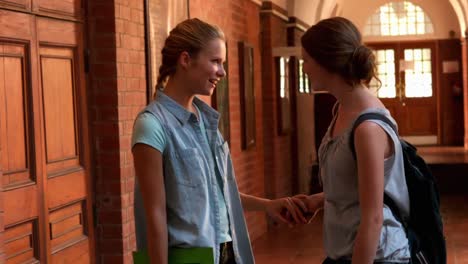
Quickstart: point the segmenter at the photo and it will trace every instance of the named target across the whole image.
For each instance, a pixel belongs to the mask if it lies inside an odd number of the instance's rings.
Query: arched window
[[[422,9],[422,8],[408,1],[401,1],[397,2],[391,2],[380,7],[368,20],[364,29],[364,36],[391,36],[414,35],[434,34],[433,25],[429,18]]]

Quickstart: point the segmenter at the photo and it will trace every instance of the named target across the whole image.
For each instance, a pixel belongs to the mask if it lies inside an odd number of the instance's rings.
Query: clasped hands
[[[292,227],[298,224],[306,224],[310,223],[317,213],[319,211],[322,209],[320,198],[316,195],[309,195],[299,194],[299,195],[270,200],[266,206],[266,211],[269,216],[274,222],[275,224],[286,225]]]

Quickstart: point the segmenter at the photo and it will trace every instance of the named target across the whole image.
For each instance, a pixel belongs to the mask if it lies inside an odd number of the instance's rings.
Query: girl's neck
[[[337,86],[331,92],[340,104],[340,109],[346,111],[352,111],[359,107],[368,97],[369,93],[367,88],[362,85],[358,85],[354,87],[347,85],[342,85],[341,87]]]
[[[195,113],[195,110],[193,106],[193,100],[195,96],[194,94],[189,93],[187,87],[189,86],[177,78],[171,77],[168,81],[165,88],[164,89],[164,93],[175,101],[187,110]]]

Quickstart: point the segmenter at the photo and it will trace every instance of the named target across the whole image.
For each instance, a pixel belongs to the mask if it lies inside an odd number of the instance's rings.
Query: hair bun
[[[375,64],[374,65],[375,60],[373,52],[369,48],[364,45],[359,45],[354,51],[351,58],[350,65],[350,69],[349,76],[353,76],[359,80],[366,80],[372,77],[374,70],[373,68]]]

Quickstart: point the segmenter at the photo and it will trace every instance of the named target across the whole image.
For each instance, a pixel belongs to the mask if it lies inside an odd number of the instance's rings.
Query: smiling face
[[[207,43],[207,44],[195,57],[191,57],[190,61],[190,65],[187,71],[188,79],[192,94],[204,95],[211,96],[217,84],[226,74],[223,65],[226,58],[226,47],[225,42],[221,39],[213,39]]]

